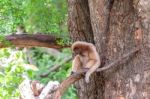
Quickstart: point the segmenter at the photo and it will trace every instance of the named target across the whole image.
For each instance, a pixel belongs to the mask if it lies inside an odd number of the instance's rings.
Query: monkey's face
[[[74,48],[73,50],[73,54],[76,55],[81,55],[82,54],[82,50],[79,48]]]

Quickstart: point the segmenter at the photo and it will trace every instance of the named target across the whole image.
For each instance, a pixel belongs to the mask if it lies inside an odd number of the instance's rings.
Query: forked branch
[[[58,44],[58,40],[59,42],[60,38],[50,35],[38,34],[37,34],[16,34],[12,35],[6,36],[6,40],[10,41],[11,43],[17,47],[32,47],[36,46],[41,47],[56,48],[59,49],[57,48],[69,47],[69,45],[65,45],[63,46]],[[87,72],[87,69],[82,71],[77,75],[73,75],[69,76],[66,80],[63,81],[55,93],[54,99],[61,99],[61,98],[65,91],[69,86],[82,78],[83,78],[83,73]],[[138,47],[137,47],[133,49],[129,52],[125,54],[124,55],[113,62],[107,65],[102,67],[102,68],[97,69],[97,73],[98,72],[104,71],[111,68],[115,66],[119,66],[119,64],[121,64],[125,62],[129,59],[129,57],[133,55],[141,49]],[[6,47],[10,47],[12,45],[5,45],[4,43],[0,42],[0,48]]]
[[[76,76],[72,75],[70,75],[67,79],[62,82],[56,92],[55,91],[54,99],[61,99],[62,96],[67,88],[72,84],[79,80],[83,77],[83,73],[87,72],[87,69],[85,69],[77,75]],[[101,72],[111,68],[114,66],[119,66],[119,64],[121,64],[125,62],[129,59],[130,56],[135,55],[135,53],[139,51],[140,49],[141,48],[137,47],[131,50],[131,51],[125,54],[124,55],[113,62],[101,68],[97,69],[97,72]]]

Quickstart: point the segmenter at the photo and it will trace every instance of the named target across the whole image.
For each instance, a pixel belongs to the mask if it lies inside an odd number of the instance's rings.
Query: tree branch
[[[42,47],[55,48],[60,49],[58,48],[69,47],[69,45],[63,45],[63,46],[58,44],[58,42],[62,39],[64,38],[60,38],[52,35],[40,34],[11,34],[13,35],[9,35],[4,38],[9,41],[14,45],[17,47],[36,47],[34,46]],[[7,47],[13,46],[11,45],[7,45],[1,42],[0,43],[0,48]]]
[[[54,99],[61,99],[62,96],[68,87],[72,84],[79,80],[84,76],[80,74],[75,76],[74,75],[70,75],[67,79],[62,82],[56,92],[55,91]]]
[[[61,62],[59,64],[55,65],[48,70],[49,71],[45,73],[40,75],[40,77],[46,77],[52,72],[58,69],[60,66],[69,61],[73,58],[72,57],[68,57],[66,58]]]
[[[82,78],[84,73],[87,72],[87,69],[84,69],[83,71],[76,75],[70,75],[67,79],[62,82],[56,92],[55,91],[54,99],[61,99],[61,98],[65,91],[69,86]],[[113,62],[103,67],[96,70],[97,72],[101,72],[109,69],[113,67],[114,66],[119,66],[119,64],[121,64],[128,60],[131,55],[133,55],[141,49],[138,47],[137,47],[133,49],[129,52],[125,54],[120,58],[119,58]]]
[[[97,72],[99,72],[109,69],[114,66],[121,64],[122,64],[128,60],[130,56],[134,54],[140,50],[140,49],[141,48],[137,47],[133,49],[129,52],[125,54],[124,55],[113,62],[101,68],[97,69]]]

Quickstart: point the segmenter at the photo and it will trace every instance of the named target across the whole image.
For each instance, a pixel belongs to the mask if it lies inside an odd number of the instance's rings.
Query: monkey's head
[[[76,54],[81,54],[82,53],[82,49],[78,47],[75,47],[73,50],[73,54],[78,55]]]
[[[76,54],[81,55],[90,48],[87,46],[87,42],[80,41],[76,41],[78,42],[73,43],[71,47],[73,54],[74,55],[78,55]]]

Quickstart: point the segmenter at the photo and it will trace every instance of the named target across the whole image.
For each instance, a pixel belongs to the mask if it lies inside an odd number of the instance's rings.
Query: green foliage
[[[57,44],[60,45],[64,46],[65,45],[70,45],[71,43],[70,39],[66,37],[64,37],[64,39],[57,40]]]
[[[26,15],[24,13],[24,9],[23,7],[24,1],[20,0],[0,0],[0,27],[1,25],[0,29],[0,33],[11,33],[15,31],[16,25],[24,23],[23,22],[24,17],[22,16]]]
[[[4,35],[0,35],[0,43],[4,44],[6,46],[12,45],[10,41],[6,40]]]
[[[3,34],[8,34],[17,32],[16,31],[16,27],[21,25],[25,27],[25,30],[29,33],[44,33],[48,34],[53,33],[60,36],[65,38],[63,40],[59,40],[57,43],[61,45],[68,44],[70,43],[67,37],[68,33],[67,28],[67,1],[65,0],[0,0],[0,42],[8,44],[10,43],[5,40]],[[30,54],[32,57],[34,64],[34,65],[38,66],[39,70],[40,71],[34,72],[31,70],[27,70],[23,68],[23,66],[27,61],[27,56],[21,51],[17,51],[9,49],[4,49],[0,50],[0,68],[0,81],[0,93],[0,99],[10,99],[14,99],[18,97],[19,95],[18,89],[17,89],[19,84],[20,84],[23,79],[22,76],[23,75],[27,76],[35,80],[41,80],[39,81],[46,84],[49,80],[56,80],[61,82],[63,80],[69,75],[71,63],[69,62],[64,64],[56,71],[51,72],[48,76],[49,77],[41,78],[39,75],[45,72],[47,72],[47,70],[53,66],[58,64],[64,60],[64,58],[69,57],[71,55],[68,49],[64,49],[59,56],[55,57],[51,55],[49,55],[40,49],[36,48],[38,49],[32,49]],[[72,86],[65,95],[63,99],[76,99],[75,90],[73,86]]]
[[[13,99],[17,99],[19,97],[19,93],[18,88],[19,84],[21,83],[24,78],[23,79],[23,75],[28,74],[27,70],[25,70],[24,66],[23,68],[24,62],[24,53],[23,55],[22,51],[16,51],[9,49],[1,49],[0,52],[0,69],[1,67],[0,72],[0,99],[12,99],[13,96]]]
[[[57,2],[55,2],[52,0],[45,0],[47,1],[42,0],[38,0],[30,1],[32,0],[27,0],[26,6],[27,4],[26,9],[27,19],[25,23],[26,23],[28,27],[26,28],[32,31],[30,32],[50,32],[55,33],[68,32],[65,30],[64,32],[63,27],[61,30],[61,26],[64,25],[64,21],[66,16],[65,13],[66,15],[66,4],[63,4],[67,2],[61,2],[65,0],[57,0]]]
[[[33,33],[37,32],[44,33],[54,33],[59,34],[63,33],[63,35],[67,35],[67,25],[66,21],[67,17],[67,4],[66,0],[0,0],[0,25],[1,25],[0,29],[0,33],[8,33],[15,32],[17,26],[19,25],[23,25],[25,28],[27,32]]]
[[[63,62],[65,58],[69,58],[71,55],[70,49],[63,49],[59,55],[55,56],[48,54],[49,53],[40,48],[36,48],[35,50],[35,48],[30,52],[30,56],[31,55],[34,62],[36,62],[35,65],[38,66],[38,67],[40,71],[34,72],[34,76],[33,79],[35,79],[39,80],[43,83],[45,84],[49,81],[51,80],[62,82],[66,77],[70,75],[70,70],[71,72],[70,66],[71,68],[71,62],[67,62],[61,65],[57,70],[50,72],[48,76],[46,77],[40,77],[39,75],[47,73],[50,68],[54,66],[60,64],[58,63],[62,63],[62,60]],[[75,99],[77,98],[75,93],[76,91],[74,87],[72,87],[74,86],[70,87],[64,96],[64,98],[62,99]]]
[[[76,91],[74,87],[72,86],[71,85],[69,89],[66,90],[68,90],[67,93],[66,92],[62,98],[63,99],[77,99],[76,92],[75,94]]]

